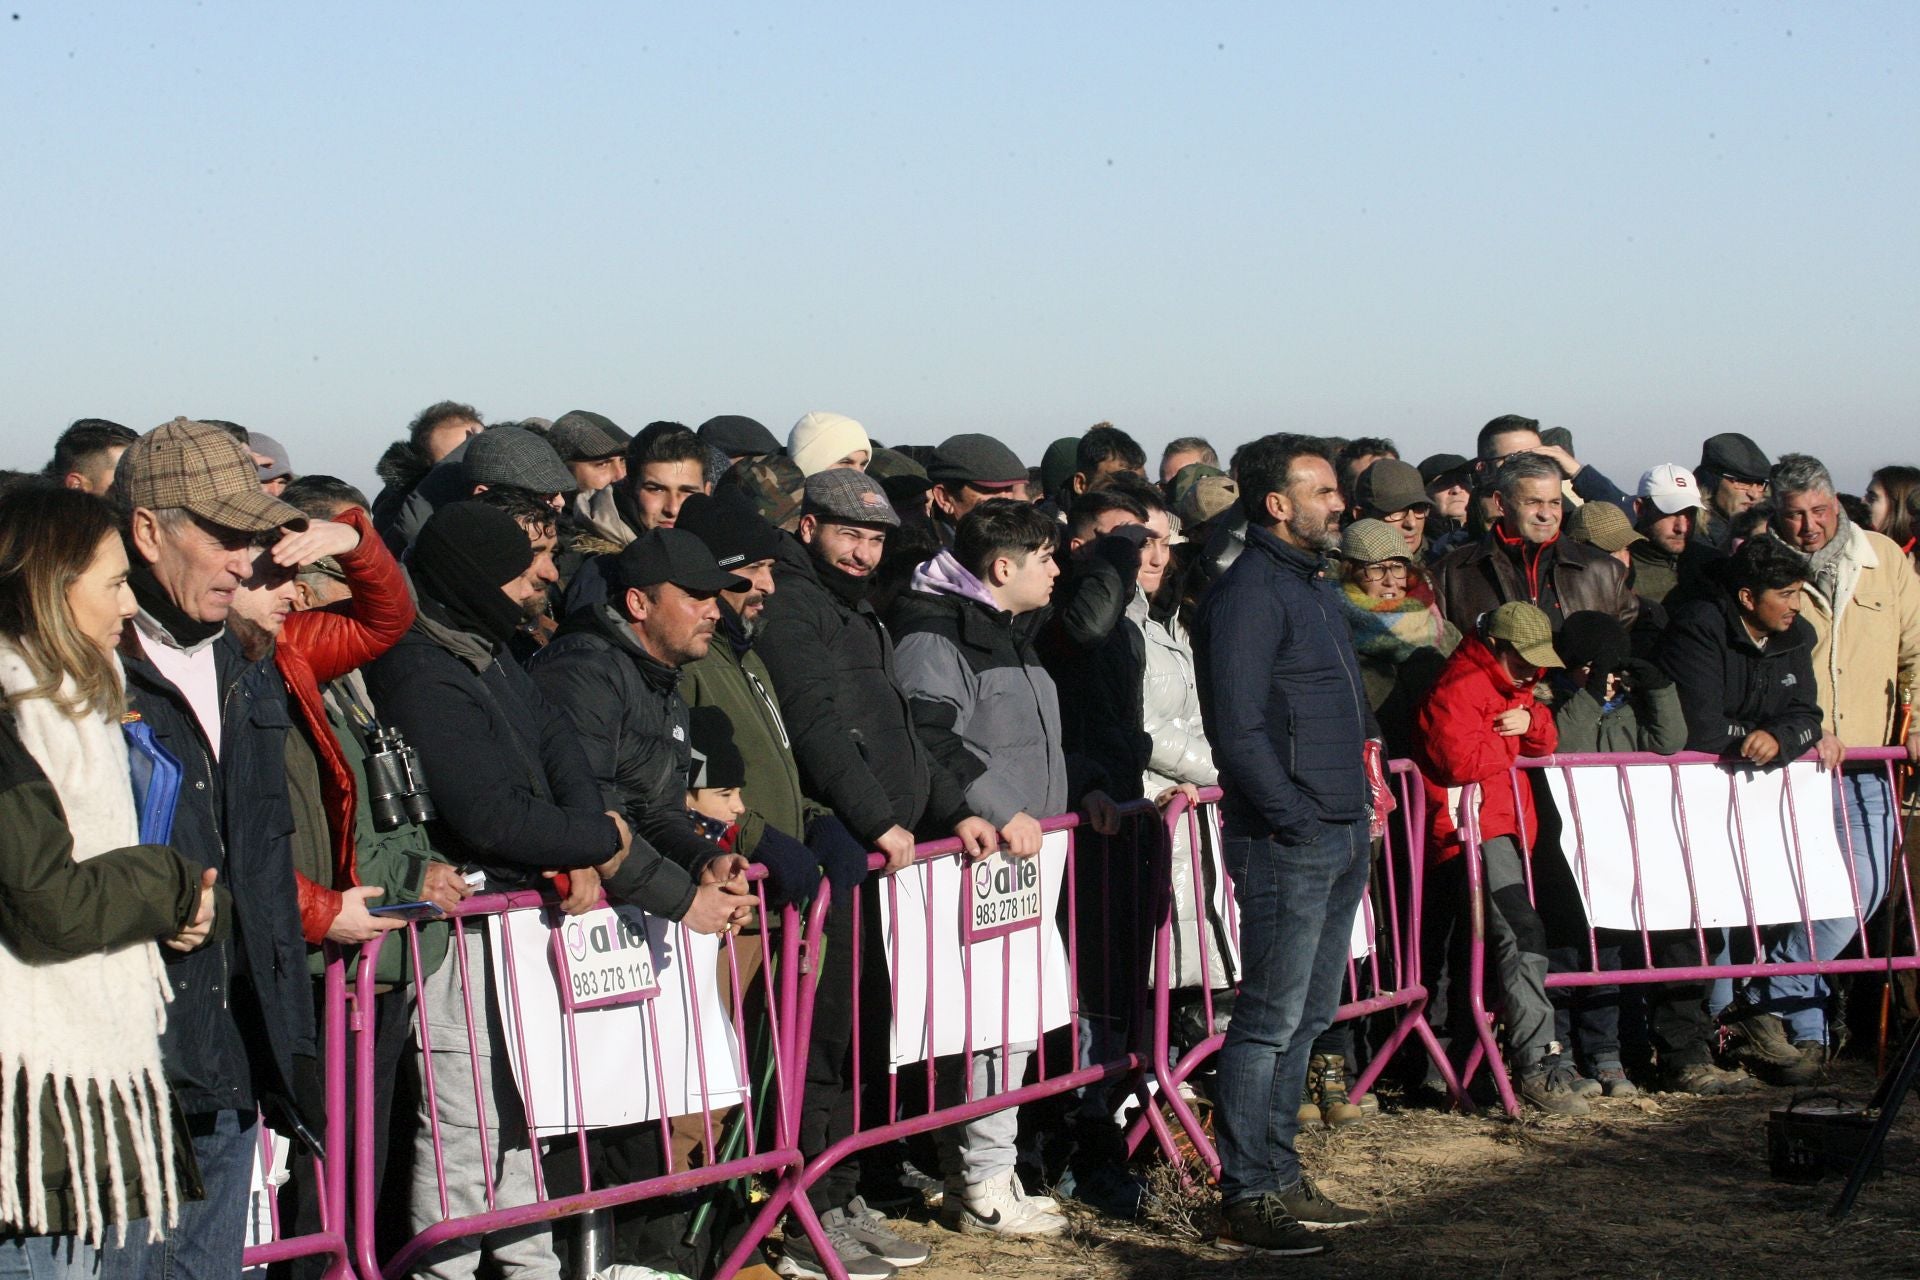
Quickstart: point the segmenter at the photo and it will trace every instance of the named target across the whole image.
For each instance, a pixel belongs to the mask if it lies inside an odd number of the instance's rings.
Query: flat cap
[[[122,456],[116,469],[116,487],[130,506],[157,511],[181,507],[220,528],[260,534],[278,528],[306,529],[309,518],[292,506],[263,492],[259,470],[241,441],[222,428],[180,417],[160,426],[133,441]]]
[[[731,459],[763,456],[781,451],[780,441],[758,420],[741,415],[718,415],[701,424],[695,433],[703,442],[727,455]]]
[[[470,485],[513,486],[538,494],[571,493],[577,491],[578,483],[550,444],[529,429],[510,425],[489,428],[468,439],[462,464],[465,481]]]
[[[631,437],[603,414],[582,410],[573,410],[565,413],[547,429],[546,438],[549,445],[564,462],[600,461],[622,455]]]
[[[963,433],[949,437],[937,447],[931,464],[926,468],[928,477],[935,483],[949,486],[966,485],[982,490],[991,491],[1026,482],[1029,478],[1027,469],[1014,452],[1001,441],[989,435],[977,433]]]
[[[1701,461],[1697,469],[1713,472],[1717,475],[1754,483],[1768,481],[1772,465],[1766,454],[1748,437],[1739,433],[1723,433],[1709,437],[1703,444]]]
[[[264,483],[277,478],[291,478],[293,471],[289,453],[285,446],[272,437],[259,432],[248,430],[248,447],[252,453],[269,458],[270,462],[257,464],[259,482]]]
[[[1449,453],[1437,453],[1424,459],[1417,465],[1423,484],[1430,486],[1444,476],[1461,473],[1463,478],[1471,465],[1470,460],[1461,455]]]
[[[1546,615],[1535,605],[1522,601],[1513,601],[1501,605],[1484,618],[1484,633],[1489,638],[1504,640],[1513,645],[1523,659],[1541,668],[1559,668],[1565,666],[1554,647],[1551,625]]]
[[[813,474],[806,479],[802,513],[838,522],[869,525],[899,526],[900,520],[880,483],[863,472],[847,468],[836,468]]]

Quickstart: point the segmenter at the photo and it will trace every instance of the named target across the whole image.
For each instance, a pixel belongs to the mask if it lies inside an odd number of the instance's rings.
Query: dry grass
[[[910,1224],[905,1230],[935,1245],[935,1257],[910,1280],[945,1280],[961,1276],[1165,1280],[1218,1276],[1229,1266],[1237,1276],[1367,1277],[1371,1280],[1439,1280],[1444,1277],[1775,1277],[1920,1277],[1920,1099],[1913,1099],[1887,1148],[1887,1176],[1868,1186],[1852,1216],[1837,1227],[1824,1214],[1839,1189],[1835,1178],[1808,1189],[1774,1182],[1768,1178],[1765,1141],[1766,1113],[1789,1096],[1777,1091],[1724,1100],[1662,1095],[1633,1102],[1602,1101],[1589,1118],[1458,1117],[1420,1110],[1392,1113],[1339,1132],[1302,1135],[1302,1156],[1328,1194],[1374,1212],[1374,1222],[1335,1234],[1325,1256],[1300,1261],[1228,1255],[1210,1245],[1215,1214],[1212,1194],[1158,1165],[1150,1177],[1159,1205],[1143,1224],[1119,1224],[1071,1206],[1074,1230],[1058,1242],[1013,1244],[958,1236],[931,1224]],[[1857,1099],[1870,1091],[1872,1080],[1857,1068],[1841,1081]]]

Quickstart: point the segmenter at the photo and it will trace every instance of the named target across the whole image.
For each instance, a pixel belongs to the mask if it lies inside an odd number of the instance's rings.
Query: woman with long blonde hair
[[[176,1212],[191,1165],[190,1136],[176,1129],[158,1048],[168,995],[158,943],[189,951],[207,941],[214,918],[213,872],[200,872],[164,845],[142,845],[121,718],[126,699],[116,647],[122,625],[135,609],[113,508],[85,492],[35,484],[0,497],[0,1278],[96,1275],[104,1250],[159,1237]]]

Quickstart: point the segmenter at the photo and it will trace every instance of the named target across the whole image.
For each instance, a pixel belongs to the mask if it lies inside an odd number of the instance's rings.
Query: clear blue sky
[[[1108,417],[1149,446],[1191,431],[1227,444],[1276,428],[1391,435],[1410,456],[1467,447],[1487,417],[1517,411],[1573,428],[1581,453],[1628,484],[1652,461],[1694,462],[1704,434],[1745,429],[1774,454],[1799,446],[1822,453],[1848,488],[1881,461],[1920,459],[1920,6],[1909,4],[898,5],[78,4],[0,0],[0,297],[0,466],[38,467],[67,420],[97,414],[144,429],[179,412],[232,418],[282,438],[299,468],[370,480],[372,459],[420,406],[445,396],[475,402],[491,419],[597,408],[627,426],[742,411],[783,432],[806,409],[849,412],[890,443],[991,430],[1035,463],[1046,441]]]

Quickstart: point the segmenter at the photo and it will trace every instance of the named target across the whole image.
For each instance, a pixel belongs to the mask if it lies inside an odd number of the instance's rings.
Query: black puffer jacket
[[[1294,846],[1316,838],[1323,822],[1356,822],[1369,812],[1369,790],[1362,762],[1371,719],[1359,666],[1336,586],[1327,578],[1319,556],[1284,543],[1264,528],[1248,529],[1246,548],[1202,600],[1195,653],[1207,730],[1224,791],[1223,816],[1228,834],[1271,838]]]
[[[831,808],[859,840],[870,842],[895,824],[917,833],[945,835],[967,813],[959,784],[933,758],[914,730],[909,701],[896,679],[892,638],[867,603],[848,604],[824,585],[804,547],[785,539],[774,564],[776,591],[768,598],[757,648],[773,677],[807,795]]]
[[[1732,596],[1722,589],[1715,598],[1684,603],[1672,616],[1657,658],[1674,680],[1686,718],[1688,750],[1725,755],[1736,754],[1747,735],[1762,730],[1779,740],[1781,763],[1800,757],[1818,741],[1823,721],[1812,658],[1815,635],[1810,622],[1798,617],[1786,633],[1770,638],[1764,651],[1749,637]]]
[[[1064,750],[1072,757],[1097,770],[1112,798],[1122,802],[1140,798],[1153,745],[1144,728],[1145,639],[1124,613],[1136,589],[1138,548],[1111,536],[1095,541],[1095,554],[1068,562],[1041,628],[1039,652],[1059,691]]]
[[[212,640],[221,713],[221,739],[217,759],[186,698],[147,658],[145,645],[161,643],[130,626],[122,650],[130,704],[182,766],[183,775],[170,843],[196,868],[216,868],[233,901],[234,929],[228,940],[185,954],[162,948],[174,994],[162,1043],[164,1065],[183,1108],[191,1115],[259,1107],[275,1130],[313,1141],[321,1128],[312,993],[301,931],[291,845],[293,821],[285,768],[285,736],[292,726],[284,685],[271,659],[248,662],[230,631]]]
[[[618,851],[618,835],[568,718],[542,696],[527,674],[483,640],[450,626],[443,607],[423,592],[417,622],[400,642],[366,669],[368,686],[388,725],[399,728],[419,752],[438,817],[427,829],[436,851],[456,865],[485,871],[493,889],[539,885],[541,870],[597,866]]]
[[[576,612],[528,666],[536,686],[571,722],[605,806],[624,814],[637,840],[619,877],[638,906],[669,919],[680,919],[694,900],[694,874],[720,850],[694,828],[684,805],[691,758],[687,707],[678,690],[680,674],[647,654],[624,621],[616,618],[607,604],[597,604]]]

